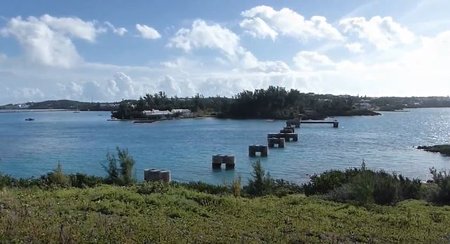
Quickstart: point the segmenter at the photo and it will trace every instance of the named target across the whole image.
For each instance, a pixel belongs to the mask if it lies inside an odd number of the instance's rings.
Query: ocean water
[[[17,177],[37,177],[50,171],[56,167],[57,163],[61,163],[65,172],[79,172],[97,175],[105,175],[102,164],[106,163],[106,153],[115,153],[116,147],[127,148],[136,161],[135,176],[142,180],[144,168],[155,168],[171,170],[174,181],[201,181],[218,184],[229,183],[235,177],[240,176],[247,180],[251,173],[251,163],[259,158],[248,158],[248,146],[252,144],[266,144],[267,134],[278,132],[284,125],[284,121],[256,120],[236,120],[205,118],[164,121],[148,124],[134,124],[130,122],[107,121],[111,113],[103,112],[86,112],[76,113],[65,111],[61,112],[38,112],[0,113],[0,172]],[[430,179],[429,168],[450,169],[450,157],[414,149],[419,145],[430,145],[450,142],[450,108],[432,108],[430,109],[413,109],[406,112],[384,112],[381,116],[367,117],[335,117],[341,123],[339,128],[335,129],[330,125],[304,125],[295,131],[299,134],[299,142],[287,143],[285,149],[271,149],[268,157],[260,159],[265,169],[275,178],[281,178],[299,183],[307,181],[309,175],[331,169],[342,169],[360,166],[363,160],[369,168],[380,169],[422,179]],[[236,169],[229,171],[212,171],[211,166],[211,157],[215,154],[232,154],[236,156]],[[31,116],[35,121],[24,121]]]

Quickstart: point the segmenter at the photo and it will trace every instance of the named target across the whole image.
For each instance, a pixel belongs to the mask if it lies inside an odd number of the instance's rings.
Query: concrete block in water
[[[284,148],[285,146],[285,139],[283,138],[268,138],[268,147],[270,148],[274,148],[275,146],[275,145],[279,148]]]
[[[159,172],[159,180],[160,180],[164,182],[168,182],[167,183],[171,182],[171,172],[166,170],[163,170]]]
[[[249,156],[252,157],[256,157],[256,153],[260,153],[260,156],[263,157],[267,157],[268,155],[268,147],[264,145],[250,145],[249,148]]]
[[[220,169],[222,164],[225,164],[227,170],[228,169],[234,169],[235,165],[235,156],[233,155],[223,155],[217,154],[219,155],[213,155],[212,158],[212,168],[215,169]]]

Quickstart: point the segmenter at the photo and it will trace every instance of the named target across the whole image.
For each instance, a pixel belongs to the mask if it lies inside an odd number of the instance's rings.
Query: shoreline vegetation
[[[196,117],[211,116],[219,118],[244,119],[288,119],[295,118],[301,115],[304,120],[321,120],[328,117],[341,116],[374,115],[380,114],[367,107],[361,107],[356,98],[349,96],[320,95],[308,93],[302,93],[295,89],[287,90],[282,87],[274,87],[272,86],[267,89],[263,89],[252,91],[244,91],[235,95],[231,98],[221,97],[205,97],[198,95],[190,99],[173,97],[168,97],[163,91],[152,95],[148,94],[136,100],[129,100],[121,102],[116,110],[112,112],[112,117],[118,119],[126,119],[130,120],[143,119],[170,119],[183,117],[183,113],[171,113],[170,111],[175,110],[186,109],[192,112],[189,117]]]
[[[271,86],[266,89],[259,89],[252,91],[243,91],[231,97],[205,97],[199,94],[192,97],[169,97],[163,92],[148,94],[135,100],[131,99],[118,102],[82,102],[67,100],[53,100],[41,102],[30,102],[19,104],[9,104],[0,106],[0,111],[12,110],[21,111],[40,109],[58,109],[78,111],[111,111],[114,118],[126,120],[147,119],[143,111],[169,111],[173,109],[189,109],[192,113],[191,117],[210,117],[244,119],[290,119],[302,114],[304,120],[310,119],[319,120],[336,116],[358,116],[379,115],[378,111],[402,111],[406,108],[450,107],[450,97],[375,97],[325,94],[303,93],[294,89],[288,90],[282,87]],[[176,113],[165,117],[169,119],[183,117]],[[158,120],[163,116],[157,116]]]
[[[117,148],[117,154],[107,154],[107,163],[103,165],[106,177],[91,176],[83,174],[65,174],[60,164],[51,172],[39,178],[19,179],[0,174],[0,242],[86,242],[90,241],[123,242],[228,242],[366,242],[389,243],[393,242],[432,243],[450,241],[450,172],[429,169],[433,180],[427,183],[390,173],[368,169],[363,161],[361,167],[344,170],[331,170],[311,176],[309,182],[301,185],[273,178],[264,170],[259,162],[254,163],[251,178],[244,184],[239,177],[225,185],[211,185],[200,182],[179,183],[149,182],[138,182],[133,178],[135,161],[128,151]]]
[[[424,151],[439,153],[446,156],[450,156],[450,144],[442,144],[442,145],[424,146],[418,146],[417,149],[426,150]]]

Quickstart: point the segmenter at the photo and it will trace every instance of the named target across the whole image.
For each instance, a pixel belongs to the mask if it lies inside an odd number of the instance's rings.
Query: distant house
[[[191,117],[193,116],[193,112],[192,114],[191,110],[187,109],[173,109],[171,110],[172,114],[181,116],[182,117]]]
[[[144,110],[143,113],[146,116],[165,116],[170,115],[173,113],[167,110]]]
[[[370,110],[373,109],[373,106],[369,103],[365,101],[360,101],[362,102],[356,103],[354,105],[354,109]]]

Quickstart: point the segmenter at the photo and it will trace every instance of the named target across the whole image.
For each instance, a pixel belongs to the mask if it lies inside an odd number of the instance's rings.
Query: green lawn
[[[110,243],[151,242],[189,242],[230,243],[291,242],[296,243],[309,242],[376,242],[441,243],[450,241],[450,207],[432,206],[422,201],[404,201],[394,207],[372,205],[368,208],[326,201],[301,195],[292,195],[280,198],[271,196],[251,199],[212,195],[189,190],[180,186],[172,186],[164,193],[139,194],[137,186],[127,187],[105,186],[82,189],[71,188],[50,190],[34,189],[3,189],[0,193],[0,242],[106,242]]]

